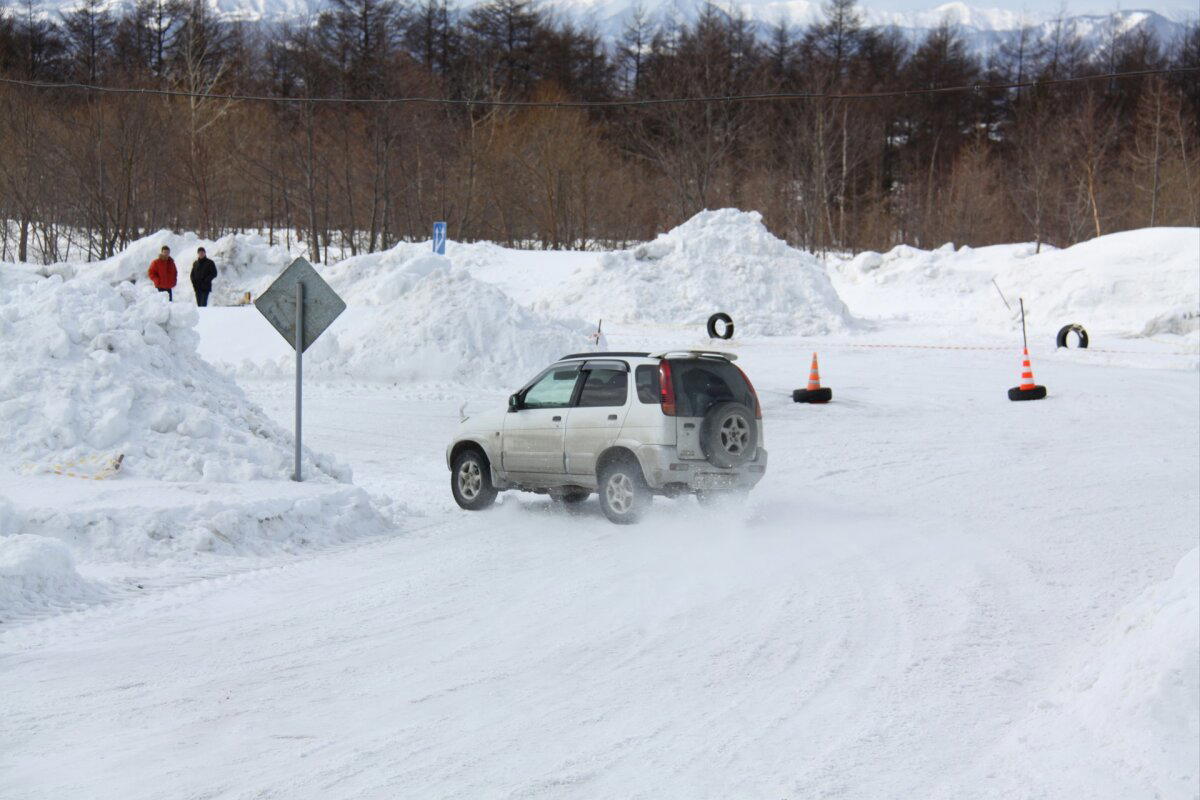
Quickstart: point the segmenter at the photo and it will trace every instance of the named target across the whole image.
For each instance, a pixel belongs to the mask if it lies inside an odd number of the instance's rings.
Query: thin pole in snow
[[[1019,298],[1021,315],[1023,346],[1026,351],[1027,349],[1027,342],[1025,320],[1025,314],[1023,304],[1023,298]]]
[[[998,284],[993,277],[992,282],[995,287],[1000,295],[1004,303],[1009,310],[1011,310],[1011,306],[1008,302]]]
[[[302,360],[304,336],[303,331],[304,316],[303,312],[304,300],[304,286],[299,280],[296,284],[295,296],[296,308],[295,341],[296,369],[295,386],[295,463],[293,480],[298,482],[302,480],[301,454],[302,448],[301,434],[302,428]]]

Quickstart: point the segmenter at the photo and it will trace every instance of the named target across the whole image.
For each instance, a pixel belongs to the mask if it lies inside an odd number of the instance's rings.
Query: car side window
[[[549,370],[539,378],[524,392],[523,407],[531,409],[546,408],[566,408],[570,403],[579,374],[579,367],[564,367]]]
[[[577,405],[581,407],[604,407],[625,405],[627,397],[628,373],[623,369],[593,368],[586,371],[586,376]]]
[[[641,403],[650,404],[659,404],[661,399],[660,378],[659,366],[654,365],[641,365],[636,368],[635,379],[638,398]]]

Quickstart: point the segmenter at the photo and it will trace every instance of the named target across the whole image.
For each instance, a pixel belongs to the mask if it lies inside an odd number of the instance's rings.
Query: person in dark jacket
[[[202,307],[207,306],[208,299],[212,289],[212,284],[218,273],[214,263],[211,259],[207,258],[205,249],[202,247],[197,250],[197,258],[192,267],[190,275],[196,298],[197,306]]]
[[[170,254],[169,246],[163,246],[158,257],[151,264],[148,271],[148,275],[159,292],[167,292],[169,301],[173,299],[173,289],[177,283],[177,268]]]

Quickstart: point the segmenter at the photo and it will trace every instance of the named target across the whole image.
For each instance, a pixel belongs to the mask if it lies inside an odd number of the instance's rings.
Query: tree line
[[[0,78],[190,92],[169,97],[0,84],[0,252],[0,260],[26,260],[34,244],[47,260],[61,258],[62,241],[74,241],[74,257],[105,258],[140,236],[163,227],[211,235],[261,229],[274,241],[301,242],[317,260],[333,245],[357,254],[428,236],[432,220],[447,220],[452,238],[551,248],[612,246],[652,237],[707,207],[759,209],[772,231],[798,246],[822,251],[1034,240],[1063,246],[1107,232],[1150,225],[1200,225],[1200,83],[1195,72],[1057,84],[1059,78],[1200,65],[1200,26],[1193,24],[1179,41],[1159,42],[1150,29],[1112,30],[1089,49],[1062,18],[1045,37],[1019,31],[989,54],[973,54],[953,25],[944,24],[913,43],[895,30],[866,27],[854,0],[828,0],[818,21],[806,26],[760,25],[708,3],[690,21],[658,20],[636,7],[614,41],[523,0],[495,0],[460,11],[443,0],[334,0],[318,18],[281,24],[224,21],[203,0],[141,0],[117,13],[103,0],[89,0],[56,18],[28,1],[0,9]],[[770,93],[871,94],[948,86],[976,86],[972,91],[863,98],[735,101],[590,108],[508,107],[490,100],[599,101]],[[366,101],[417,96],[469,101],[454,105]],[[287,102],[223,99],[219,94],[283,97]],[[978,88],[1013,81],[1035,85],[1005,91]]]

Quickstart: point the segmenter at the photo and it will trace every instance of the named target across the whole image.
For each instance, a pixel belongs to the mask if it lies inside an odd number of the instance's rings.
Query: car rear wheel
[[[630,461],[622,461],[606,466],[601,473],[599,483],[599,498],[602,511],[609,520],[617,524],[631,524],[639,521],[651,502],[651,493],[637,464]]]
[[[454,460],[451,472],[451,488],[454,499],[461,508],[468,510],[482,510],[491,506],[496,498],[497,492],[491,481],[490,466],[484,456],[476,450],[464,450]]]

